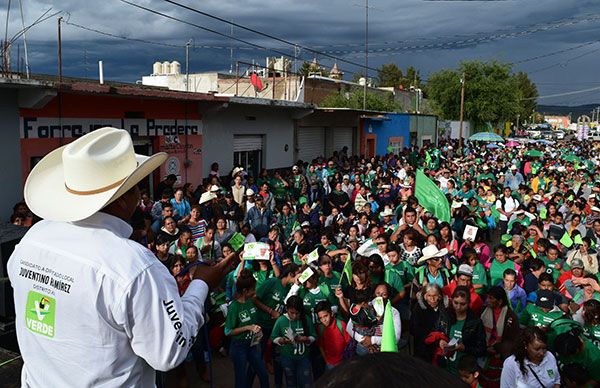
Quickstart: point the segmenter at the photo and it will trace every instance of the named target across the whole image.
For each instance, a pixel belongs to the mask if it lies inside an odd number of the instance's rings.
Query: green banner
[[[448,201],[443,193],[437,185],[422,172],[422,170],[417,170],[416,174],[415,191],[415,195],[419,201],[419,204],[441,221],[450,222],[451,219],[450,214],[450,207]]]

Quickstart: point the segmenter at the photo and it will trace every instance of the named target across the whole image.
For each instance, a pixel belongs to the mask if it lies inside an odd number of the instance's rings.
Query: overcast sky
[[[404,69],[411,64],[419,69],[423,78],[442,68],[454,67],[462,60],[498,60],[516,63],[514,70],[528,72],[542,95],[551,95],[599,87],[589,92],[540,99],[537,103],[573,105],[600,102],[600,75],[596,64],[600,55],[600,0],[535,0],[475,1],[369,0],[369,46],[373,51],[369,56],[369,66],[375,68],[392,61]],[[61,11],[68,22],[116,35],[179,46],[168,47],[115,38],[84,30],[71,24],[63,25],[63,75],[97,78],[97,60],[104,60],[105,79],[133,82],[150,73],[154,61],[177,60],[185,66],[185,42],[192,38],[196,48],[190,50],[190,71],[230,71],[230,47],[234,47],[234,60],[265,63],[265,56],[278,54],[255,48],[134,7],[118,0],[89,1],[85,0],[22,0],[25,25],[29,25],[46,10]],[[338,64],[349,78],[361,68],[341,60],[364,64],[365,0],[260,0],[175,0],[191,7],[340,58]],[[30,69],[37,73],[56,74],[56,16],[30,29],[28,35]],[[152,9],[225,34],[231,34],[230,26],[160,0],[127,0]],[[292,46],[235,28],[234,36],[259,45],[294,55]],[[7,29],[9,38],[22,29],[19,1],[13,0]],[[16,65],[18,43],[23,57],[23,39],[18,39],[12,48],[13,67]],[[311,60],[316,54],[300,49],[298,60]],[[5,24],[7,1],[0,4],[0,20]],[[334,60],[317,54],[320,63],[330,66]]]

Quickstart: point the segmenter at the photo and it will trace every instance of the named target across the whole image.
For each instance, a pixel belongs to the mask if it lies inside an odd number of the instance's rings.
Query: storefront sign
[[[110,126],[124,129],[130,132],[132,136],[169,136],[173,137],[185,135],[202,135],[202,120],[168,119],[100,119],[78,118],[28,117],[20,117],[20,135],[22,139],[35,138],[68,138],[79,137],[90,132],[103,127]]]

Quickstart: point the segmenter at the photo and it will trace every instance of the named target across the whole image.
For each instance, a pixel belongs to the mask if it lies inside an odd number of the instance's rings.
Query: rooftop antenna
[[[24,16],[22,4],[22,0],[19,0],[20,11],[22,24],[23,32],[24,47],[25,59],[25,66],[26,76],[29,80],[30,76],[30,73],[28,57],[27,39],[26,34],[26,27],[24,21]]]

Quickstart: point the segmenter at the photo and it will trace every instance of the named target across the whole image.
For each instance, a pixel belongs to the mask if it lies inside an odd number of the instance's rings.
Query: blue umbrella
[[[476,141],[495,142],[503,142],[504,140],[500,135],[490,132],[482,132],[474,134],[468,139],[471,141]]]
[[[489,149],[495,149],[500,148],[497,144],[491,143],[492,144],[488,144],[486,147]]]
[[[535,140],[535,144],[536,143],[547,145],[552,145],[556,143],[553,141],[548,140],[544,139],[538,139],[540,140]]]

